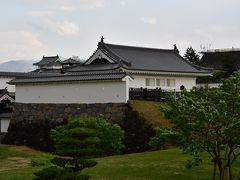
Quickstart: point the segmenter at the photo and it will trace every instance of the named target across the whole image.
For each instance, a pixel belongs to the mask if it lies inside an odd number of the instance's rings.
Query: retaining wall
[[[123,103],[117,103],[95,104],[34,104],[16,103],[14,106],[13,113],[8,130],[8,132],[4,138],[3,143],[19,145],[25,145],[44,150],[49,151],[53,149],[51,140],[49,139],[50,130],[58,125],[66,123],[69,118],[83,116],[94,116],[103,115],[109,122],[116,123],[120,125],[126,117],[127,104]]]

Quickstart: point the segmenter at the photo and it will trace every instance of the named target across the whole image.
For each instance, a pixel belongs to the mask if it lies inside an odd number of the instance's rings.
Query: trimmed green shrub
[[[36,166],[47,166],[51,165],[51,161],[54,157],[54,155],[49,153],[48,154],[44,154],[39,156],[36,156],[31,159],[31,166],[35,167]]]
[[[155,136],[150,139],[149,143],[150,147],[158,149],[164,149],[166,145],[175,145],[179,139],[179,136],[178,138],[177,133],[170,128],[158,128],[154,129],[155,131]]]

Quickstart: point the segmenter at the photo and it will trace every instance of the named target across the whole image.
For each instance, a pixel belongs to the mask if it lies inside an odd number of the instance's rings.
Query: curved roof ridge
[[[163,51],[174,52],[174,49],[163,49],[157,48],[145,47],[137,46],[123,45],[113,44],[107,43],[103,43],[107,46],[112,46],[124,48],[131,48],[144,50],[144,49],[148,50]]]

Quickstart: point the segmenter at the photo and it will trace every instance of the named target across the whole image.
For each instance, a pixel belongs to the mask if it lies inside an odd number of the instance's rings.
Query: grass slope
[[[139,113],[140,115],[144,117],[144,118],[148,124],[152,125],[152,127],[166,127],[170,126],[169,120],[164,117],[164,113],[160,111],[160,107],[166,105],[166,103],[160,102],[149,101],[137,100],[131,100],[130,103],[134,111],[140,112]]]

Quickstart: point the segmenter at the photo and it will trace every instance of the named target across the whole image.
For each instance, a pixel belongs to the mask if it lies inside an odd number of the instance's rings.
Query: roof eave
[[[81,82],[100,82],[98,81],[105,82],[119,81],[123,81],[121,80],[127,76],[125,76],[121,78],[104,79],[99,79],[83,80],[63,80],[59,81],[61,80],[57,81],[43,81],[39,82],[35,81],[29,82],[9,82],[9,84],[13,85],[28,84],[42,84],[55,83],[60,84],[68,82],[68,83]]]
[[[68,71],[72,69],[71,68],[67,69],[66,67],[65,71],[66,73],[77,72],[89,72],[87,71],[94,72],[101,71],[112,70],[116,70],[120,68],[121,68],[121,66],[117,66],[117,67],[109,69],[103,69],[89,70],[74,70],[76,71],[72,70],[74,71]],[[76,68],[75,66],[74,68]]]
[[[160,75],[168,75],[185,76],[211,76],[212,74],[212,72],[190,72],[174,71],[163,71],[149,70],[137,69],[133,69],[123,68],[123,70],[130,73],[131,74],[152,74],[157,75],[155,74]]]

